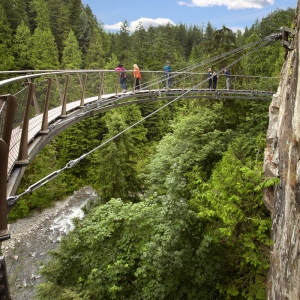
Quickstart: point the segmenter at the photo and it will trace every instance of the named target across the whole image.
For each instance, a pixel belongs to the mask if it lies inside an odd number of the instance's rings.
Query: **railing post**
[[[66,107],[67,99],[68,89],[70,77],[70,75],[66,75],[66,83],[65,88],[63,101],[61,114],[60,117],[65,118],[67,116],[66,111]]]
[[[60,86],[59,80],[57,74],[55,74],[55,77],[57,84],[59,95],[61,102],[62,105],[63,103],[63,97],[62,92]]]
[[[49,133],[48,124],[48,114],[49,102],[51,90],[52,84],[52,78],[47,78],[48,80],[48,85],[47,90],[45,103],[44,108],[43,118],[42,122],[41,131],[39,133],[43,135]]]
[[[136,77],[136,72],[133,72],[133,91],[131,92],[135,93],[136,85],[136,80],[135,75]]]
[[[19,153],[18,160],[14,163],[17,165],[27,165],[29,164],[28,155],[28,132],[29,128],[30,108],[32,99],[34,92],[34,84],[29,82],[28,87],[28,92],[26,106],[23,123],[22,128],[22,132],[21,136]]]
[[[184,74],[183,85],[182,86],[182,90],[184,90],[185,84],[186,74]]]
[[[273,92],[273,90],[274,78],[272,76],[271,85],[271,92]]]
[[[119,87],[121,72],[118,77],[118,80],[116,86],[116,94],[118,97],[118,87]]]
[[[82,94],[81,99],[80,108],[84,108],[85,92],[86,83],[87,79],[87,74],[84,74],[83,79],[82,90]]]
[[[234,91],[236,88],[236,77],[238,76],[234,76]]]
[[[5,98],[6,98],[6,103],[7,107],[6,108],[6,117],[4,123],[3,129],[2,138],[9,148],[10,144],[11,134],[12,132],[15,115],[15,114],[17,107],[17,99],[15,96],[11,95],[6,95],[4,96],[1,97]]]
[[[102,96],[103,92],[104,93],[103,89],[104,91],[104,73],[102,72],[99,73],[100,77],[100,82],[99,91],[98,100],[101,100]]]
[[[173,78],[174,82],[174,86],[177,90],[177,77],[179,76],[176,76]]]
[[[39,115],[41,112],[37,99],[35,93],[33,93],[32,99],[31,101],[33,102],[31,102],[33,105],[35,109],[36,115]],[[32,83],[31,78],[27,78],[27,83]]]
[[[154,73],[151,72],[151,84],[153,82],[153,77]],[[149,92],[151,92],[151,85],[149,87]],[[160,90],[159,83],[158,84],[158,90]],[[156,77],[157,79],[157,76]]]

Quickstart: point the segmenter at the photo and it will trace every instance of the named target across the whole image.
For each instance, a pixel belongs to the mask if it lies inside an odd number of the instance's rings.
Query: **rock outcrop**
[[[270,119],[267,135],[267,146],[265,150],[265,155],[264,168],[266,176],[271,177],[278,177],[280,181],[276,187],[268,188],[265,192],[264,202],[267,208],[271,211],[272,217],[272,238],[274,243],[271,249],[270,256],[271,263],[268,276],[268,282],[267,289],[268,299],[277,300],[295,300],[300,299],[300,78],[298,77],[299,69],[299,51],[300,47],[299,38],[300,15],[299,14],[300,0],[298,1],[294,22],[294,37],[290,40],[293,42],[294,50],[288,51],[282,70],[280,85],[277,92],[273,97],[269,110]]]

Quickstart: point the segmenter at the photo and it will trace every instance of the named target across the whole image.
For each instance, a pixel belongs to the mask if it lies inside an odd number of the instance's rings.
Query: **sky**
[[[297,0],[126,0],[82,0],[82,4],[88,4],[93,13],[102,24],[106,31],[115,32],[120,30],[120,25],[125,21],[127,21],[130,31],[134,31],[141,21],[146,31],[150,25],[154,26],[165,25],[169,23],[173,25],[182,24],[189,26],[196,25],[205,29],[208,22],[216,29],[220,29],[224,25],[234,31],[239,29],[243,31],[247,25],[248,29],[255,23],[256,19],[260,20],[268,15],[276,9],[285,9],[289,7],[295,9],[297,5]],[[289,23],[281,25],[288,27]]]

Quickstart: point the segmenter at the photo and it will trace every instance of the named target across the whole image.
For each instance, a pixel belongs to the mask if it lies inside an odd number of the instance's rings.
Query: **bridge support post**
[[[7,177],[8,159],[10,142],[11,136],[17,105],[17,97],[10,95],[6,95],[4,96],[0,96],[0,99],[4,99],[6,106],[3,128],[2,138],[0,138],[0,156],[1,160],[0,169],[0,243],[5,240],[10,238],[8,226],[7,221],[7,205],[6,201],[7,197]]]
[[[83,77],[82,92],[80,107],[80,108],[84,108],[85,92],[86,83],[87,79],[87,74],[84,74]]]
[[[99,91],[98,100],[101,100],[102,96],[104,93],[104,73],[102,72],[99,73],[100,77],[100,82]]]
[[[1,139],[0,140],[0,155],[1,159],[0,174],[0,242],[10,238],[8,226],[7,221],[7,205],[6,201],[7,197],[7,173],[8,157],[9,149],[7,144]]]
[[[70,75],[67,75],[66,78],[66,83],[65,88],[63,101],[61,114],[60,117],[63,118],[67,117],[66,110],[67,97],[68,93],[68,89],[69,85]]]
[[[44,107],[43,118],[42,123],[41,130],[39,133],[42,135],[48,134],[49,133],[48,124],[48,112],[49,102],[51,90],[52,82],[52,78],[47,78],[48,80],[48,85],[47,90],[45,103]]]
[[[29,164],[28,153],[28,132],[29,128],[30,110],[32,100],[34,93],[34,85],[32,82],[28,83],[28,88],[29,88],[27,97],[25,113],[22,127],[22,131],[20,143],[19,153],[18,160],[14,163],[17,165],[25,166]]]

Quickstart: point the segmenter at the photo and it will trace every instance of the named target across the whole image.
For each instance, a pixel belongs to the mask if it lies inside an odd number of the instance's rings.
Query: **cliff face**
[[[300,299],[300,78],[298,78],[299,68],[299,51],[300,47],[299,36],[299,32],[300,18],[299,14],[300,0],[298,0],[294,23],[295,27],[294,46],[294,50],[288,52],[285,62],[282,69],[281,80],[277,93],[273,97],[269,110],[270,121],[267,136],[267,146],[265,150],[265,155],[264,168],[266,176],[280,178],[280,183],[274,188],[270,188],[265,191],[264,201],[266,206],[272,213],[272,236],[274,244],[271,250],[271,264],[269,272],[268,283],[267,287],[269,300],[296,300]]]

